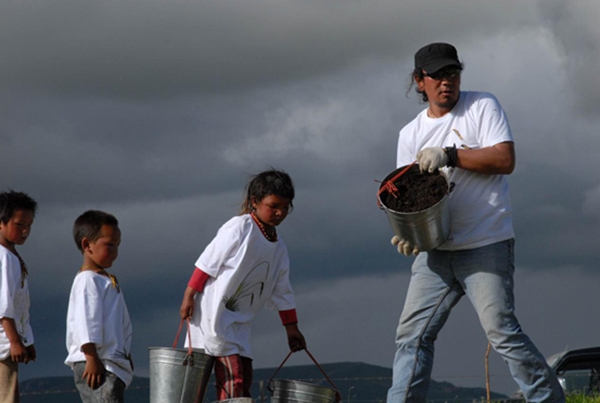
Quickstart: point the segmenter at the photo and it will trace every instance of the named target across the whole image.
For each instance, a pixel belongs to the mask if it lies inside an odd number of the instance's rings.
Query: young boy
[[[70,295],[67,317],[67,333],[66,342],[68,353],[65,363],[73,369],[75,383],[83,403],[111,402],[124,402],[124,389],[132,381],[133,365],[130,353],[132,326],[123,295],[115,276],[106,271],[117,258],[121,237],[117,219],[111,215],[100,211],[90,210],[78,217],[74,224],[73,234],[76,245],[83,255],[83,263],[74,280]]]
[[[16,245],[23,245],[26,241],[31,229],[37,207],[37,203],[26,194],[21,192],[10,191],[0,193],[0,347],[0,402],[7,403],[18,402],[20,398],[18,388],[18,363],[27,363],[36,359],[33,334],[29,321],[29,310],[30,302],[26,266],[16,250]]]

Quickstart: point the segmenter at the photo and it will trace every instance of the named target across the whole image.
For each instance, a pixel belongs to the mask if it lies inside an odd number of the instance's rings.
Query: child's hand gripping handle
[[[183,325],[184,321],[188,322],[187,323],[188,345],[188,353],[181,365],[187,365],[194,366],[193,353],[192,345],[191,340],[190,323],[190,319],[188,318],[186,319],[181,319],[181,320],[177,334],[172,347],[176,348],[179,338]]]

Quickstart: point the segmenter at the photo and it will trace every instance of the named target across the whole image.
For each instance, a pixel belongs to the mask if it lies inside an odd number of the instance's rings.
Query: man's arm
[[[507,175],[512,173],[514,169],[516,161],[514,142],[503,142],[490,147],[478,149],[457,149],[458,157],[456,166],[463,169],[482,174],[493,175]]]

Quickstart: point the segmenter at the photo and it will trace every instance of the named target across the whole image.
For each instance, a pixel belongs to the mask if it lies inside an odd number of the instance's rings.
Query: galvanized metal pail
[[[165,347],[149,347],[150,389],[150,403],[202,403],[205,397],[208,384],[216,358],[205,354],[204,350],[191,348],[190,319],[187,319],[188,348],[184,349],[176,348],[185,319],[181,320],[178,332],[171,348]]]
[[[440,174],[446,181],[448,187],[448,191],[444,197],[437,203],[424,210],[416,212],[401,212],[393,210],[386,206],[380,198],[385,192],[381,191],[385,184],[409,166],[403,166],[393,171],[383,180],[378,194],[379,204],[385,212],[392,227],[394,234],[400,238],[409,242],[413,245],[417,245],[421,251],[428,251],[436,248],[446,241],[449,235],[450,228],[449,221],[449,215],[447,207],[447,199],[452,187],[448,183],[446,176],[440,172]],[[403,175],[413,175],[419,173],[419,168],[417,164],[409,167]]]
[[[156,347],[149,347],[150,359],[149,363],[150,371],[150,403],[182,403],[203,402],[213,367],[215,358],[205,354],[203,350],[193,349],[191,355],[188,349]]]
[[[289,380],[273,379],[277,373],[293,353],[290,351],[282,363],[272,376],[268,383],[267,388],[272,394],[271,403],[329,403],[340,402],[341,396],[339,392],[331,380],[310,352],[305,348],[304,350],[323,374],[334,389],[293,380]]]
[[[336,390],[329,388],[317,385],[291,380],[286,380],[274,379],[272,382],[273,395],[271,399],[271,403],[332,403],[336,402]]]

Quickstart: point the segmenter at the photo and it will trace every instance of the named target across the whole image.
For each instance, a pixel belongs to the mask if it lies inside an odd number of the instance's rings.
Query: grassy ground
[[[600,403],[600,395],[593,396],[573,395],[568,395],[566,399],[566,403]]]

